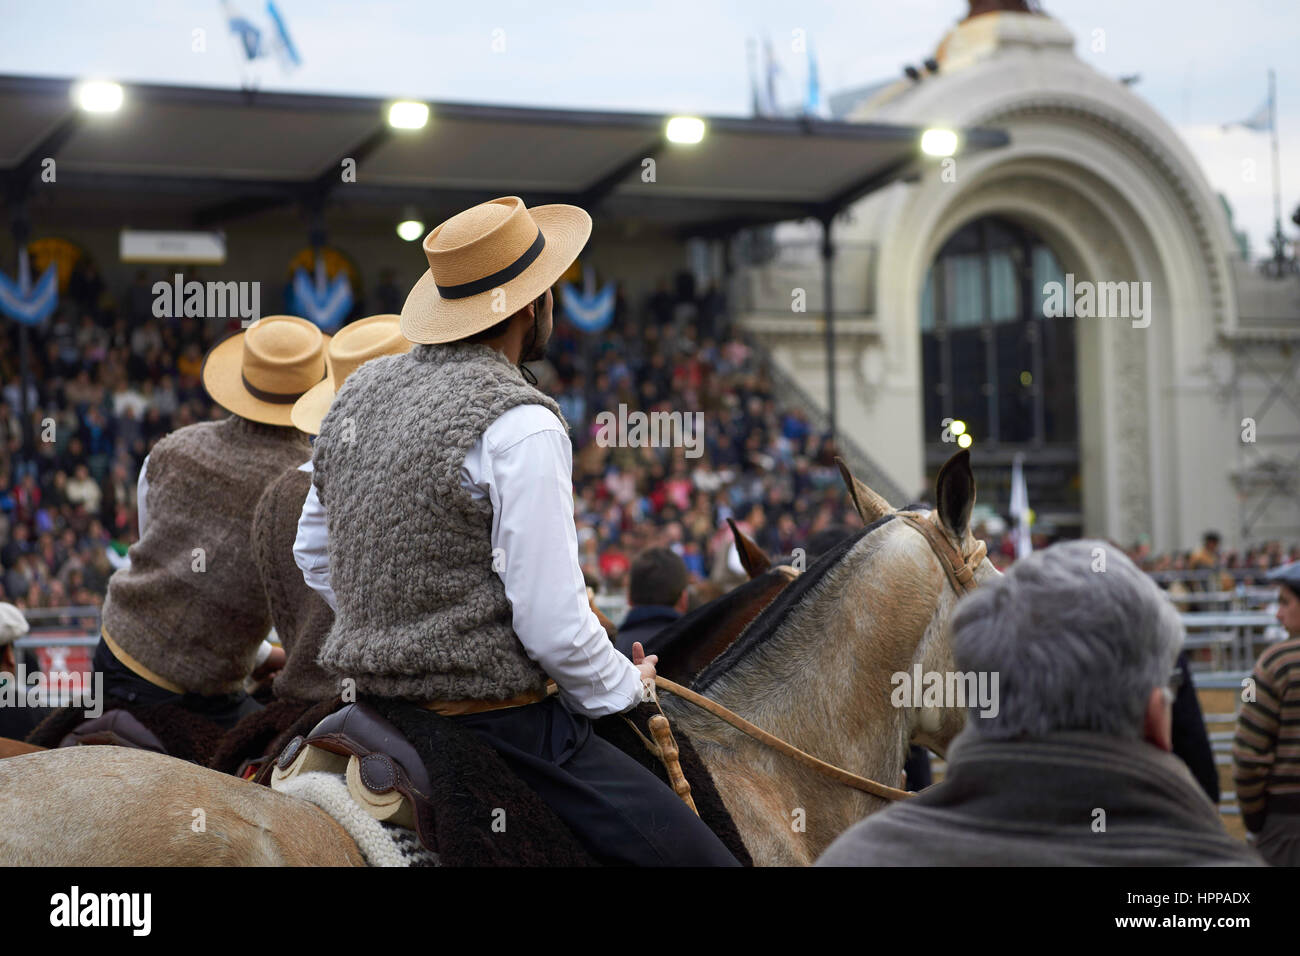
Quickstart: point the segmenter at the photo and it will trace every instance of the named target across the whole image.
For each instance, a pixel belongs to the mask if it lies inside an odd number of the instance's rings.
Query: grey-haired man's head
[[[973,713],[969,722],[975,733],[991,738],[1041,737],[1058,731],[1089,731],[1127,738],[1146,738],[1168,750],[1169,696],[1166,689],[1184,637],[1178,613],[1153,581],[1116,548],[1102,541],[1080,540],[1058,544],[1016,562],[1003,576],[985,585],[960,602],[952,621],[953,652],[958,669],[999,674],[1000,703],[995,716],[982,718]]]

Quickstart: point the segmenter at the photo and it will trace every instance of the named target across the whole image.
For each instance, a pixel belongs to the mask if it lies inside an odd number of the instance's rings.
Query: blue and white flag
[[[284,18],[271,0],[267,0],[267,12],[273,24],[276,36],[275,51],[281,62],[281,66],[287,71],[301,64],[301,59],[288,31],[287,24]]]
[[[40,325],[52,315],[58,303],[58,281],[57,264],[52,262],[34,286],[31,281],[27,250],[24,246],[19,252],[19,262],[16,279],[12,280],[0,272],[0,312],[19,323],[32,326]]]
[[[581,291],[573,284],[566,283],[562,286],[564,311],[569,320],[582,331],[590,333],[602,331],[611,324],[616,302],[616,285],[612,280],[602,290],[596,291],[594,271],[588,265],[584,270],[584,287]]]
[[[273,56],[278,59],[283,70],[288,72],[302,63],[301,58],[289,33],[286,21],[272,0],[267,0],[266,12],[271,24],[266,28],[258,27],[249,19],[236,12],[229,0],[221,0],[231,33],[236,37],[245,61],[252,62]]]
[[[808,83],[804,111],[807,116],[822,116],[823,110],[819,74],[814,52],[810,41],[807,46]]]
[[[306,270],[300,267],[295,272],[292,283],[289,308],[291,313],[308,319],[325,332],[330,333],[337,329],[351,311],[353,300],[352,292],[346,271],[340,271],[331,282],[327,277],[324,258],[318,255],[315,262],[315,279]]]

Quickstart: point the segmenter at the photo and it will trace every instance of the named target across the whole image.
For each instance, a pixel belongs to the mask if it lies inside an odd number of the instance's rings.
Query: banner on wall
[[[315,250],[309,248],[298,253],[290,263],[291,278],[285,307],[289,313],[309,319],[326,333],[336,331],[348,317],[353,307],[357,272],[346,256],[334,249],[326,248]]]
[[[586,265],[583,269],[583,285],[581,289],[571,283],[562,283],[563,307],[566,316],[577,328],[588,333],[600,332],[609,327],[613,317],[616,301],[616,283],[611,281],[602,289],[597,290],[594,269]]]
[[[19,261],[16,278],[12,278],[0,272],[0,313],[13,320],[25,325],[33,326],[40,325],[52,315],[58,303],[59,284],[57,264],[51,263],[36,282],[32,283],[28,248],[22,247],[19,252]]]

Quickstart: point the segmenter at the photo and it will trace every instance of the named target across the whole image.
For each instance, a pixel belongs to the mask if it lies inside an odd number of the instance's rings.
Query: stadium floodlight
[[[701,142],[705,134],[705,124],[703,120],[697,117],[681,116],[675,116],[669,119],[666,128],[666,136],[670,142],[686,144],[695,144]]]
[[[411,101],[398,101],[391,104],[388,113],[388,124],[394,128],[401,129],[421,129],[427,125],[429,117],[429,107],[423,103]]]
[[[951,130],[939,128],[926,129],[921,138],[920,145],[923,152],[928,155],[938,157],[950,157],[957,151],[958,139],[957,134]]]
[[[424,223],[417,219],[406,219],[398,224],[397,229],[397,233],[401,239],[409,242],[414,241],[420,238],[424,235],[425,229]]]
[[[119,110],[123,101],[123,89],[118,83],[104,81],[87,81],[77,85],[74,89],[74,97],[79,107],[87,112],[102,113],[110,113]]]

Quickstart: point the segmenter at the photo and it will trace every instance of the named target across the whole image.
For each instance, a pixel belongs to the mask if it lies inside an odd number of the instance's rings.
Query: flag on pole
[[[751,116],[758,117],[765,115],[762,95],[760,94],[758,80],[756,42],[752,36],[747,41],[747,59],[751,97]]]
[[[770,36],[765,39],[765,101],[766,115],[775,117],[781,115],[777,97],[776,86],[776,78],[780,70],[774,55]]]
[[[1253,131],[1267,132],[1273,130],[1274,122],[1274,93],[1270,72],[1270,86],[1269,93],[1264,102],[1251,114],[1246,119],[1222,125],[1225,131],[1235,126],[1240,126]]]
[[[1267,101],[1246,119],[1224,125],[1225,130],[1234,126],[1240,126],[1255,131],[1272,131],[1272,116],[1271,103]]]
[[[1015,526],[1012,534],[1015,545],[1015,554],[1017,559],[1024,558],[1032,552],[1032,542],[1030,534],[1030,511],[1027,496],[1027,488],[1023,471],[1024,453],[1018,453],[1013,460],[1011,486],[1010,512],[1015,521]]]
[[[808,78],[806,99],[804,109],[805,114],[809,116],[822,116],[822,106],[819,75],[814,52],[810,41],[807,46],[807,56]]]

